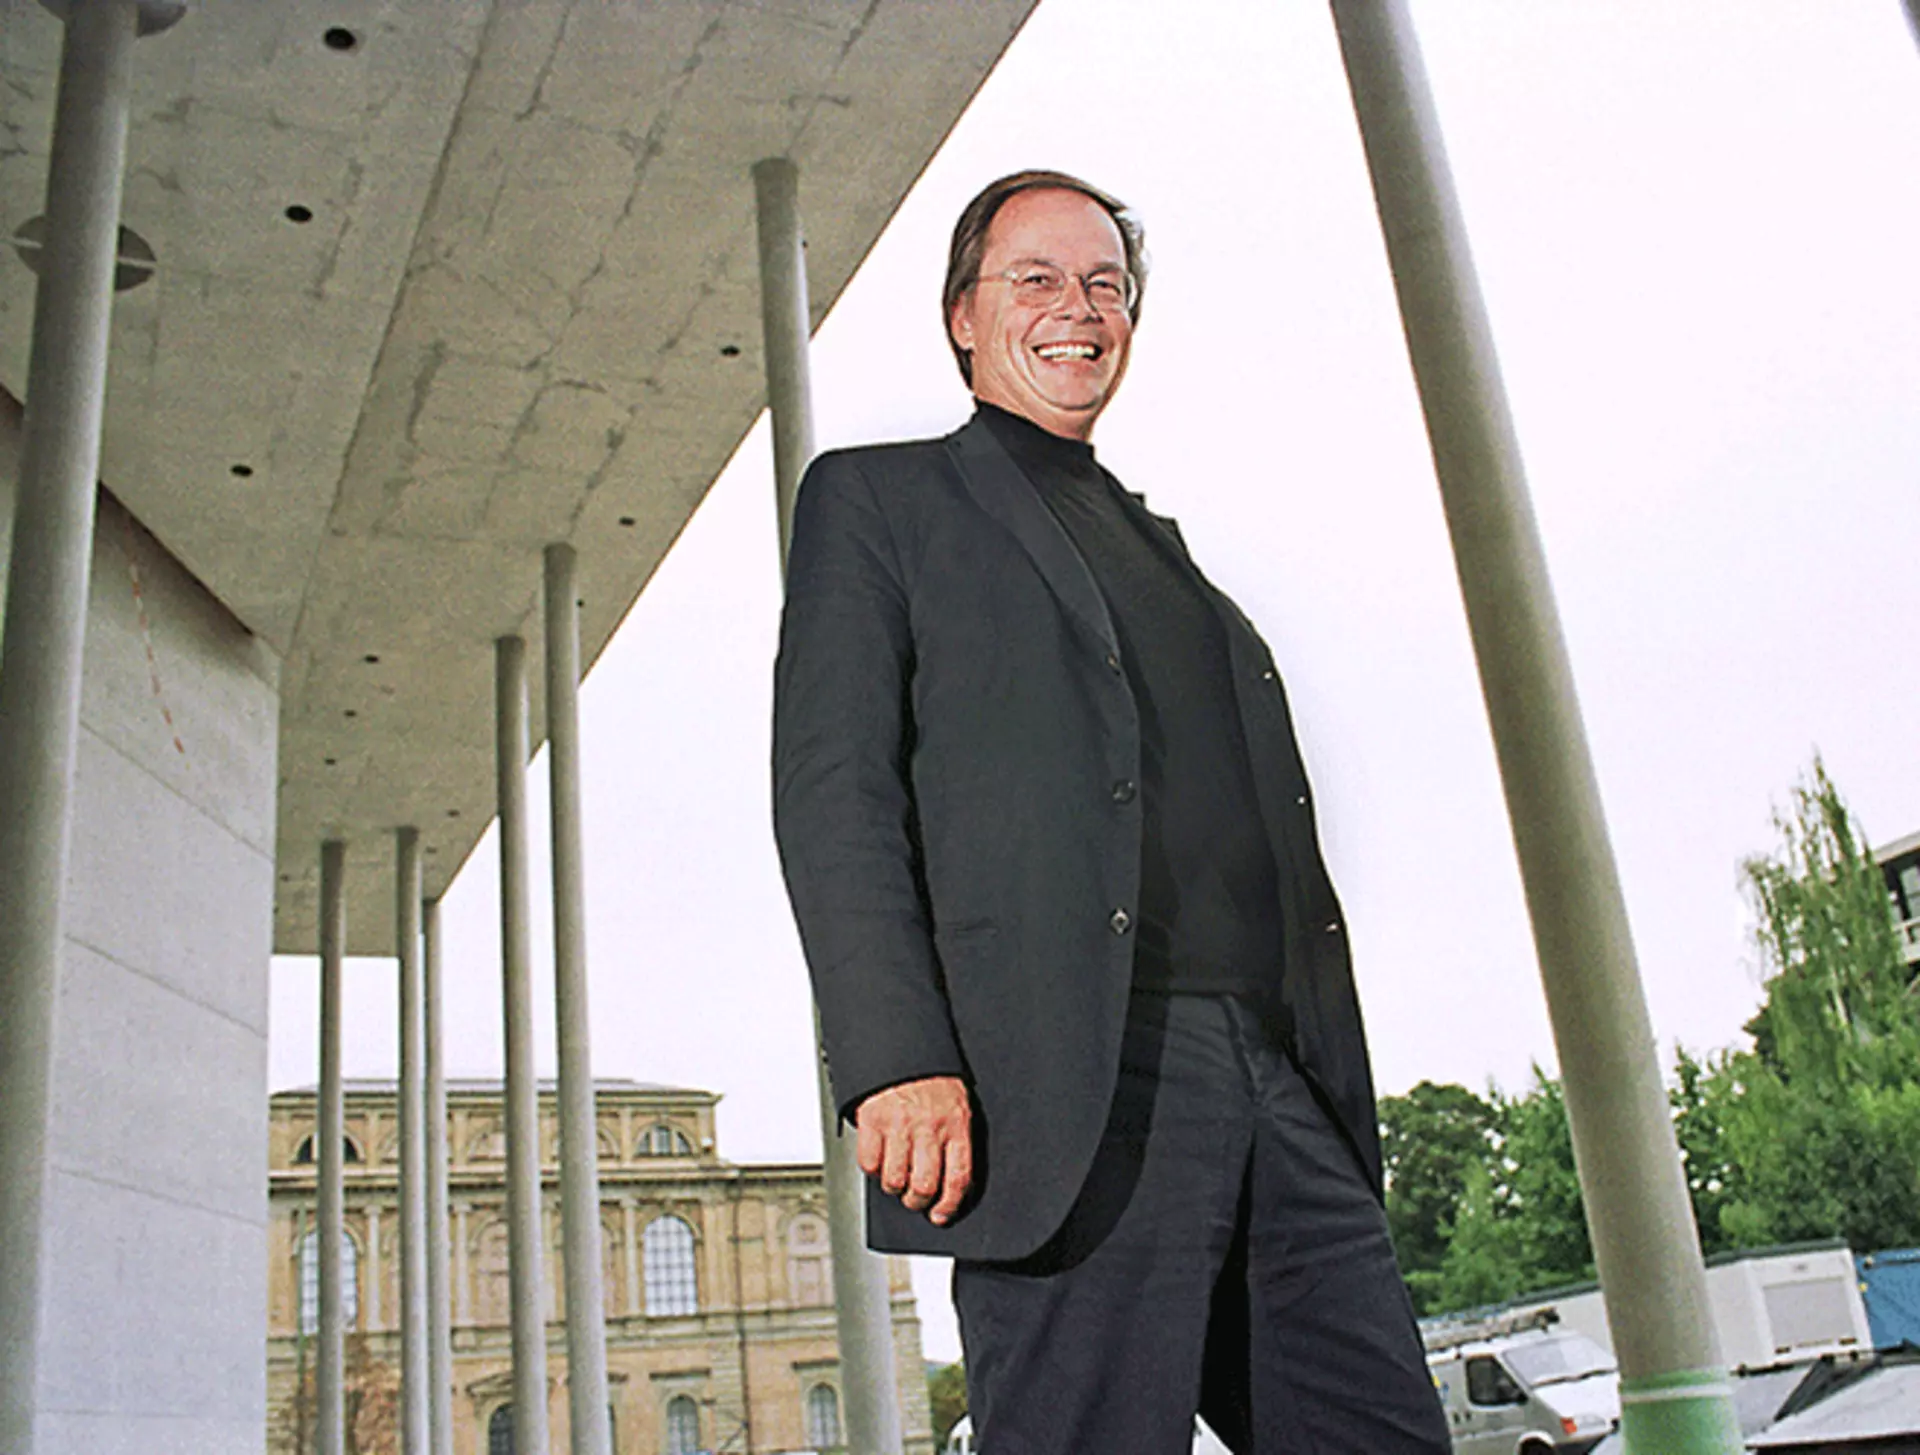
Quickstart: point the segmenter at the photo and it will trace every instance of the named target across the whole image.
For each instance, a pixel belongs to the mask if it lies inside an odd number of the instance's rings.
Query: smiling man
[[[942,307],[953,351],[978,405],[973,419],[944,439],[831,453],[814,462],[798,496],[775,692],[775,819],[784,868],[813,979],[836,1096],[870,1178],[869,1240],[878,1250],[951,1255],[976,1436],[991,1455],[1168,1455],[1187,1450],[1196,1411],[1241,1455],[1442,1453],[1450,1446],[1384,1224],[1373,1092],[1339,907],[1319,854],[1308,787],[1272,656],[1244,616],[1195,567],[1172,521],[1153,515],[1097,462],[1089,437],[1125,373],[1146,279],[1141,230],[1121,203],[1069,175],[1029,171],[993,183],[968,205],[955,228]],[[1245,427],[1239,419],[1169,421],[1178,430]]]

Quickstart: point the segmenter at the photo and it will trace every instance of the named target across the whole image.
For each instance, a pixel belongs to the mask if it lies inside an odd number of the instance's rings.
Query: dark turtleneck
[[[1141,751],[1139,791],[1143,828],[1135,971],[1136,986],[1182,993],[1252,993],[1271,984],[1283,951],[1274,857],[1256,799],[1234,688],[1225,630],[1201,580],[1175,539],[1097,463],[1092,445],[1053,434],[1024,418],[981,401],[979,414],[1031,481],[1078,549],[1108,606],[1138,710]]]

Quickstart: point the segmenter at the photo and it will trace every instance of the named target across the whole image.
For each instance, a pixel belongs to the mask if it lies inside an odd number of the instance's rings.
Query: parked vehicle
[[[1446,1415],[1456,1455],[1584,1455],[1615,1429],[1619,1418],[1619,1379],[1616,1365],[1606,1350],[1580,1332],[1556,1328],[1552,1311],[1541,1311],[1522,1318],[1502,1318],[1428,1331],[1428,1363]]]

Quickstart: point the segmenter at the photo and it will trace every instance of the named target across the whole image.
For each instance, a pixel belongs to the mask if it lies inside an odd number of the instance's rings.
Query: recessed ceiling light
[[[294,204],[287,207],[284,214],[287,219],[297,224],[304,224],[311,221],[314,215],[311,209],[301,204]]]
[[[323,33],[323,42],[328,48],[338,51],[350,51],[357,46],[359,38],[354,32],[344,27],[331,27]]]
[[[237,478],[245,479],[253,476],[254,470],[251,465],[243,463],[235,463],[230,468],[230,474]]]

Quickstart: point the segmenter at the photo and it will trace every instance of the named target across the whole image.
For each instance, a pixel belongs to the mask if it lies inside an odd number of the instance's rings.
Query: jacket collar
[[[1107,605],[1080,553],[1028,477],[981,418],[975,417],[945,441],[971,494],[983,510],[1012,533],[1032,559],[1039,572],[1066,609],[1099,638],[1108,654],[1118,654],[1118,640]]]

